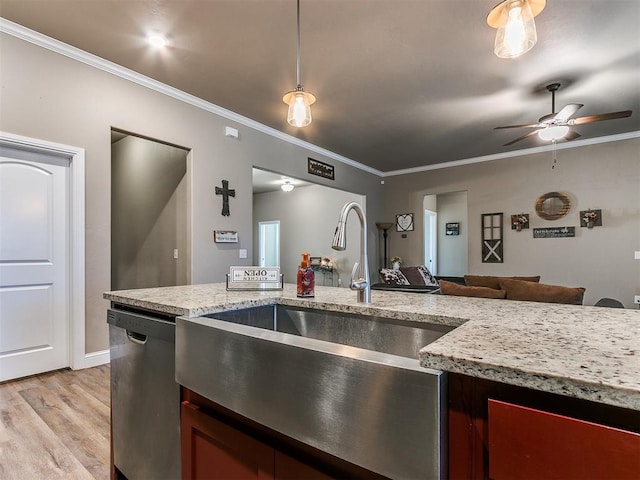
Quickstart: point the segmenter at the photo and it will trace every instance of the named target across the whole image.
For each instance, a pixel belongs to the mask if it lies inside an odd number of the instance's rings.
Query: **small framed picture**
[[[446,227],[445,232],[447,236],[455,236],[459,235],[460,227],[459,223],[457,222],[454,222],[450,223],[446,223]]]
[[[414,226],[413,213],[402,214],[396,215],[396,231],[401,232],[412,231],[414,230]]]
[[[322,258],[320,257],[310,257],[310,266],[313,267],[319,267],[321,266]]]

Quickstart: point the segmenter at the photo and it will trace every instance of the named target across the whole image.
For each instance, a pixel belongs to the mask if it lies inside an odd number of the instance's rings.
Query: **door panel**
[[[42,162],[27,161],[0,156],[0,252],[0,381],[68,366],[68,295],[67,284],[68,202],[67,198],[68,178],[68,165],[61,165],[58,158],[55,164],[47,162],[47,157],[42,155]]]

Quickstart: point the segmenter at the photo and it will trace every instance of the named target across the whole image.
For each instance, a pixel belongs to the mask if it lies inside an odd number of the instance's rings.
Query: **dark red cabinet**
[[[210,416],[203,412],[197,405],[184,401],[181,407],[182,479],[218,479],[239,480],[243,479],[268,480],[274,480],[274,449]]]
[[[503,384],[456,374],[449,374],[449,475],[452,480],[519,480],[523,479],[568,480],[619,480],[640,478],[640,412]]]
[[[489,478],[496,480],[514,480],[543,479],[574,480],[597,479],[636,480],[640,477],[640,434],[504,402],[488,399]]]
[[[187,389],[183,388],[181,410],[181,449],[182,479],[187,480],[322,480],[331,480],[335,478],[376,479],[381,477],[312,449],[268,431],[264,428],[217,405]]]

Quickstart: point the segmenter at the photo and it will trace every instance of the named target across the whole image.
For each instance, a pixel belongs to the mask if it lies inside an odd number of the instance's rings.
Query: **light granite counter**
[[[316,286],[316,297],[309,299],[296,298],[295,285],[286,284],[283,291],[259,292],[227,292],[224,284],[199,285],[116,291],[105,293],[104,298],[117,303],[179,316],[195,317],[220,311],[263,305],[278,304],[333,311],[375,315],[402,320],[443,324],[459,327],[420,350],[420,363],[424,367],[437,369],[636,410],[640,410],[640,310],[550,304],[373,290],[371,305],[357,304],[355,292],[345,288]]]

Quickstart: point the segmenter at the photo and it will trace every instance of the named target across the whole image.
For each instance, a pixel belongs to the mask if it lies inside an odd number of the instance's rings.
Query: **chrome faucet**
[[[361,233],[360,262],[356,262],[352,271],[350,284],[350,288],[357,291],[357,302],[362,303],[371,304],[371,286],[368,263],[367,232],[367,222],[362,208],[357,202],[348,202],[342,209],[335,232],[332,244],[332,249],[342,251],[346,250],[346,228],[347,216],[351,210],[355,210],[359,218],[361,227]]]

